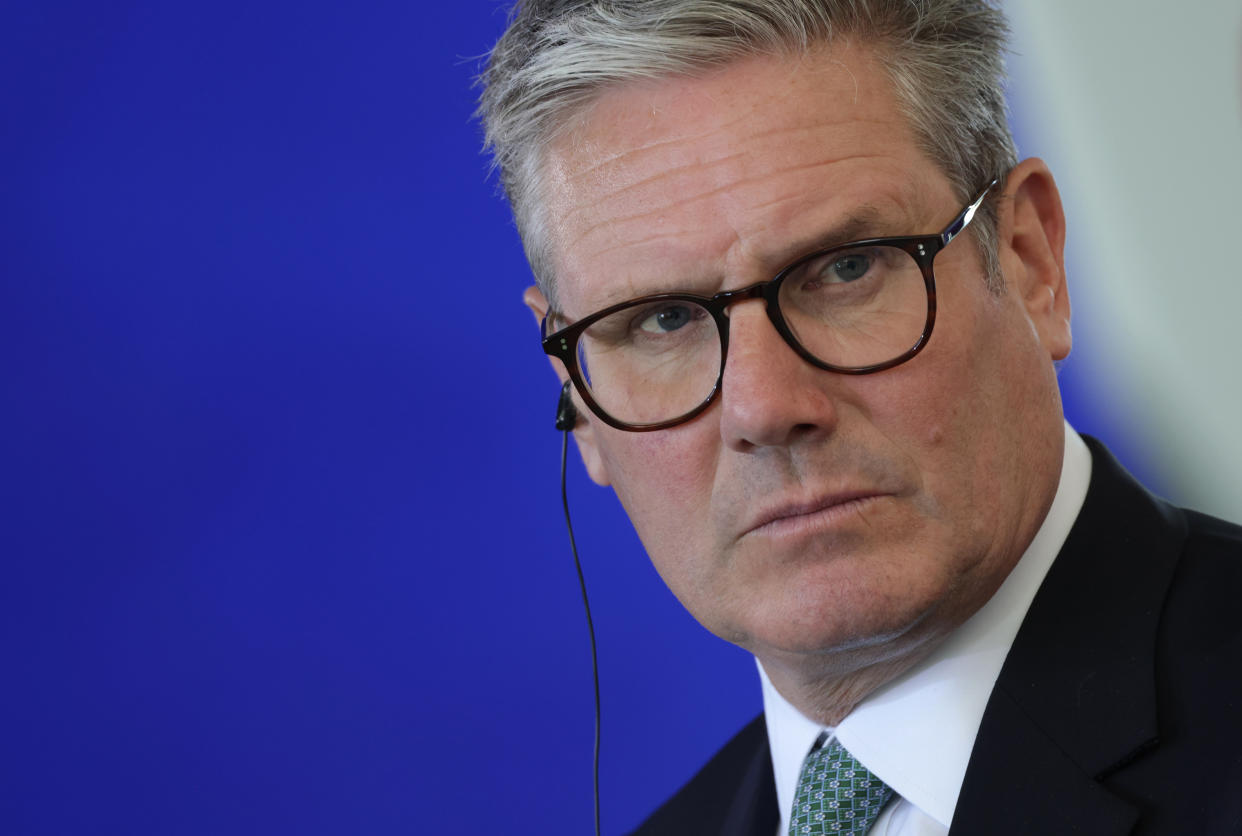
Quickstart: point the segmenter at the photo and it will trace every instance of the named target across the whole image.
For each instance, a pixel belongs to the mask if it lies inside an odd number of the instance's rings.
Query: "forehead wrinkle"
[[[598,256],[633,247],[638,247],[658,243],[665,240],[682,241],[685,236],[679,232],[658,232],[637,240],[621,242],[595,250],[593,254]]]
[[[722,132],[745,117],[740,117],[712,127],[702,132],[650,143],[638,148],[623,150],[603,159],[596,158],[587,166],[565,176],[565,183],[583,182],[600,183],[612,180],[607,170],[620,166],[641,168],[642,158],[651,153],[662,152],[670,146],[684,145]],[[620,196],[669,175],[697,166],[712,167],[725,164],[746,156],[746,149],[757,144],[766,143],[773,137],[788,137],[787,142],[794,142],[802,135],[841,127],[840,125],[815,122],[810,124],[791,126],[778,126],[749,133],[743,141],[734,143],[732,147],[741,149],[711,160],[696,157],[663,172],[626,185],[612,192],[612,196]],[[892,123],[882,119],[868,120],[855,120],[858,125],[872,125],[888,128]]]
[[[612,200],[647,186],[651,186],[660,182],[684,173],[688,169],[700,169],[707,171],[732,163],[744,156],[744,152],[737,152],[709,161],[693,160],[662,171],[649,177],[633,182],[613,191],[608,195],[608,199]]]
[[[728,129],[752,117],[753,113],[743,113],[723,121],[712,122],[699,131],[682,133],[676,136],[653,140],[637,147],[627,148],[605,156],[598,156],[587,166],[571,175],[569,179],[578,179],[624,161],[639,161],[648,154],[663,152],[668,148],[695,142]],[[583,133],[597,133],[609,137],[622,119],[605,120],[610,129],[588,130],[587,126],[595,127],[593,120],[604,115],[599,113],[600,102],[596,106],[580,115],[575,119],[581,131],[572,135],[575,145],[599,148],[599,144],[583,137]],[[667,109],[663,106],[649,105],[648,110],[653,117]],[[606,98],[601,101],[612,101]],[[717,97],[708,96],[713,100]]]
[[[840,119],[833,121],[816,120],[808,123],[795,125],[775,126],[758,130],[749,134],[741,144],[745,146],[769,139],[769,137],[787,135],[795,140],[799,135],[829,131],[848,131],[855,134],[865,127],[874,127],[893,132],[894,126],[898,129],[894,134],[905,133],[907,127],[903,121],[896,122],[887,118],[868,118],[857,115],[846,116],[842,113]]]
[[[859,154],[801,165],[794,165],[774,170],[761,172],[738,180],[734,180],[698,194],[686,196],[667,204],[617,217],[604,218],[583,228],[578,234],[566,241],[567,246],[576,246],[583,243],[601,228],[611,228],[630,224],[678,210],[698,202],[708,200],[754,183],[767,181],[774,175],[784,176],[805,174],[820,168],[834,166],[845,161],[863,161],[875,158],[885,158],[882,154]],[[798,199],[807,196],[807,191],[800,190],[747,209],[752,212],[777,203]],[[600,254],[644,243],[646,238],[630,242],[622,241],[594,252]],[[684,169],[680,168],[649,179],[644,182],[653,183]],[[588,204],[579,204],[577,208],[582,208]]]
[[[652,155],[680,155],[686,160],[667,172],[624,185],[612,193],[620,196],[671,173],[695,166],[714,166],[734,161],[744,156],[746,150],[758,145],[765,154],[770,145],[789,146],[810,134],[813,142],[820,143],[824,139],[813,135],[845,128],[854,133],[861,126],[874,126],[892,131],[891,120],[843,112],[854,108],[835,109],[829,114],[810,114],[797,124],[773,124],[758,106],[744,113],[723,120],[711,118],[718,116],[718,111],[711,111],[703,130],[681,133],[676,136],[650,139],[635,147],[624,147],[607,154],[608,145],[615,143],[618,130],[624,136],[626,110],[609,120],[606,113],[583,114],[580,118],[579,130],[568,135],[558,155],[554,150],[552,157],[561,156],[562,182],[568,185],[601,185],[624,179],[624,169],[643,170],[645,160]],[[725,154],[714,159],[705,159],[705,151],[711,152],[710,138],[729,133],[738,133],[724,150]],[[735,126],[757,121],[761,124],[748,130],[734,131]],[[578,168],[564,165],[576,157],[582,165]],[[653,116],[666,108],[650,105]],[[658,134],[662,126],[655,125],[650,128]],[[780,143],[773,143],[773,137],[781,137]],[[896,126],[901,133],[907,125]]]

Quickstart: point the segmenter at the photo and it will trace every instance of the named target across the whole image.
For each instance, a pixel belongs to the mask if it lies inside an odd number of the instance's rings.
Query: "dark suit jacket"
[[[1095,440],[1087,439],[1093,455],[1093,474],[1084,507],[1028,611],[987,704],[950,829],[952,836],[1169,834],[1173,836],[1242,835],[1242,528],[1193,512],[1178,509],[1148,494]],[[765,726],[761,715],[741,731],[681,790],[642,824],[636,836],[694,836],[698,834],[773,836],[779,819]]]

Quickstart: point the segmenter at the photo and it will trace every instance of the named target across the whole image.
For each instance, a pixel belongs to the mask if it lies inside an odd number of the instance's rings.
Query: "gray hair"
[[[893,83],[899,103],[925,153],[941,167],[963,204],[994,178],[1002,178],[1018,159],[1006,116],[1003,69],[1008,30],[1004,15],[987,0],[519,0],[506,31],[492,51],[481,79],[483,90],[478,111],[534,275],[551,301],[555,283],[541,191],[546,149],[584,108],[609,89],[627,82],[701,73],[742,57],[760,54],[797,55],[842,37],[872,45]],[[989,200],[973,226],[993,288],[1001,283],[996,240],[996,213]]]

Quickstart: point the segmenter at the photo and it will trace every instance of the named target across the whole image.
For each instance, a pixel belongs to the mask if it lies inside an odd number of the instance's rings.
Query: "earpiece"
[[[562,441],[560,475],[561,496],[570,544],[583,602],[588,629],[594,689],[595,732],[593,762],[593,784],[595,836],[601,836],[599,773],[602,722],[597,645],[584,575],[573,532],[568,499],[566,474],[569,440],[569,431],[573,429],[578,420],[578,414],[572,400],[572,382],[567,380],[562,387],[558,402],[555,428],[563,432]]]
[[[576,425],[578,418],[578,414],[572,400],[572,381],[566,380],[562,388],[559,397],[556,417],[555,428],[560,431],[572,430]]]

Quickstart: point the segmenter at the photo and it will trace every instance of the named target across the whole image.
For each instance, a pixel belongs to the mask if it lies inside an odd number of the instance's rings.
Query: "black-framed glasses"
[[[544,352],[561,360],[585,404],[605,423],[626,431],[653,431],[684,423],[704,411],[719,393],[727,356],[729,332],[728,306],[743,300],[764,299],[771,324],[798,355],[818,369],[857,376],[885,370],[910,360],[929,342],[935,320],[936,298],[933,264],[936,255],[967,227],[997,180],[990,182],[940,234],[869,239],[818,250],[795,260],[770,280],[708,297],[676,292],[651,295],[616,304],[569,324],[560,313],[550,311],[540,326]]]

